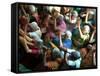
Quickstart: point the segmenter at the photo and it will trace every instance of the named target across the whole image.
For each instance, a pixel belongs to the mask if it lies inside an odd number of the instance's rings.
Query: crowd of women
[[[19,61],[21,66],[22,64],[26,67],[34,71],[39,71],[58,70],[72,69],[83,68],[87,68],[96,67],[96,10],[95,8],[83,7],[77,7],[61,6],[37,5],[33,5],[21,4],[19,7],[19,31]],[[24,69],[19,69],[22,70]]]

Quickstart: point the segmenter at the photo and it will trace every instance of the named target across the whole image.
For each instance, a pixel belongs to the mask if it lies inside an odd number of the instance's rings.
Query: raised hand
[[[77,22],[77,26],[80,27],[80,17],[78,17]]]

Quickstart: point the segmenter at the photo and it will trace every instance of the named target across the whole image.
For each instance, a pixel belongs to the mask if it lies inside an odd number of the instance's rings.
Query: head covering
[[[30,23],[31,28],[35,31],[31,32],[29,32],[29,35],[37,40],[41,41],[40,38],[41,38],[41,34],[42,34],[40,30],[40,28],[36,22],[31,22],[33,23]]]
[[[58,48],[54,48],[52,52],[52,57],[53,59],[60,58],[61,58],[60,50]]]
[[[76,60],[80,58],[81,56],[79,51],[75,51],[73,52],[69,55],[69,59],[72,60]]]
[[[29,8],[31,12],[32,13],[36,12],[36,7],[33,5],[29,5]]]
[[[55,48],[54,47],[53,52],[59,52],[61,51],[57,48]]]
[[[33,23],[30,23],[31,28],[35,31],[39,30],[40,29],[37,23],[35,22],[31,22]]]
[[[42,34],[40,28],[36,22],[32,22],[31,24],[30,22],[30,25],[33,30],[33,32],[37,33],[37,34],[40,38]]]
[[[73,16],[77,17],[78,16],[78,12],[77,11],[73,11],[72,14]]]
[[[69,30],[64,33],[67,34],[69,40],[70,38],[71,40],[72,35],[71,30],[70,32]]]
[[[37,33],[38,32],[29,32],[30,38],[31,36],[34,40],[35,38],[35,40],[39,45],[39,46],[43,44],[43,40],[41,39]]]
[[[96,13],[96,9],[90,9],[89,12],[92,16],[93,15]]]

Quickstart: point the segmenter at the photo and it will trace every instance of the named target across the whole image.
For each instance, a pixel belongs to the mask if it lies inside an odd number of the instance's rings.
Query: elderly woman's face
[[[84,34],[88,34],[89,32],[89,30],[86,30],[88,29],[83,27],[82,32]]]

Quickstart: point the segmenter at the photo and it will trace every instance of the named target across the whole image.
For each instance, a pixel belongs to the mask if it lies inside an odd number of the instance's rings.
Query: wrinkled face
[[[85,25],[82,30],[83,35],[84,34],[88,34],[90,31],[90,30],[89,26]]]

